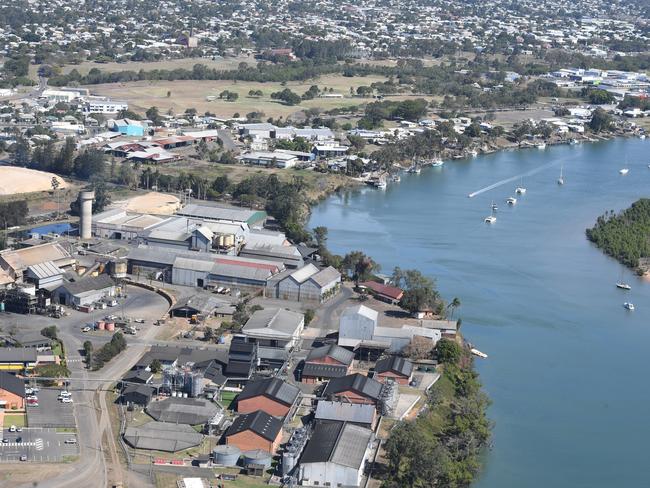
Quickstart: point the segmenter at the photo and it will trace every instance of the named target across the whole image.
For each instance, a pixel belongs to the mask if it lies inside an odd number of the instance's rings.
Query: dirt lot
[[[56,477],[64,473],[72,470],[73,466],[65,464],[43,464],[39,465],[29,464],[0,464],[0,486],[16,486],[25,483],[33,483],[35,487],[38,482],[47,479]]]
[[[255,111],[261,111],[268,117],[287,117],[303,109],[318,108],[324,110],[368,103],[372,99],[349,97],[350,89],[387,80],[380,76],[373,76],[349,78],[338,75],[330,75],[305,82],[289,82],[283,85],[279,83],[237,82],[223,80],[217,81],[146,81],[97,85],[87,86],[93,94],[101,95],[128,102],[132,111],[143,112],[151,106],[157,106],[163,113],[171,109],[175,113],[183,113],[188,107],[196,108],[199,113],[210,112],[219,116],[228,117],[236,113],[243,115]],[[304,101],[298,106],[288,106],[271,99],[271,93],[288,88],[301,96],[312,85],[317,85],[321,88],[332,88],[334,92],[342,94],[345,98],[318,98]],[[235,102],[220,100],[207,101],[206,97],[219,95],[224,90],[238,93],[239,97]],[[259,98],[247,97],[250,90],[261,90],[264,95]],[[415,97],[411,95],[403,95],[389,98],[394,101]]]
[[[139,213],[151,213],[161,215],[172,215],[180,206],[180,201],[177,196],[155,192],[138,195],[128,199],[115,202],[115,206],[123,208],[128,211]]]

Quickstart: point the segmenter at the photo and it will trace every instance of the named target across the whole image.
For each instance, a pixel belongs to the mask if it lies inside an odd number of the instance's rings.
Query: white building
[[[75,91],[53,90],[48,89],[43,91],[41,97],[47,99],[48,101],[56,103],[61,102],[69,103],[72,101],[81,97],[81,93],[79,91]]]
[[[87,99],[84,109],[86,113],[115,114],[121,111],[128,110],[128,103],[123,101],[116,101],[101,97],[94,98]]]
[[[244,154],[239,157],[240,161],[244,164],[248,164],[262,166],[272,166],[284,169],[294,167],[299,161],[298,157],[294,155],[280,152],[268,151],[252,151]]]

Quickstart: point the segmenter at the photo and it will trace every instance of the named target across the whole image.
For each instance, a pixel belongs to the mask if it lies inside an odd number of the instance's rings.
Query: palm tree
[[[447,308],[451,308],[451,320],[453,320],[453,317],[455,310],[461,306],[461,302],[459,298],[455,297],[449,304]]]

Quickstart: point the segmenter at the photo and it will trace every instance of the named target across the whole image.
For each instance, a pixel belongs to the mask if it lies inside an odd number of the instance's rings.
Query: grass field
[[[13,414],[9,413],[4,415],[4,425],[6,429],[13,425],[17,427],[25,427],[27,424],[26,419],[26,415],[21,413],[17,413]]]

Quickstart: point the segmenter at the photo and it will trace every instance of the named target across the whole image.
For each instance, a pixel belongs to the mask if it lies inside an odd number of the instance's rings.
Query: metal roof
[[[333,267],[329,266],[330,267],[325,268],[314,275],[310,277],[317,284],[321,287],[323,287],[330,284],[334,281],[340,280],[341,276],[340,272]]]
[[[297,334],[299,329],[304,323],[304,316],[300,313],[283,309],[271,308],[254,312],[241,331],[246,335],[268,337],[279,337],[287,339],[291,338]]]
[[[270,415],[263,411],[259,410],[255,412],[237,417],[233,423],[224,434],[227,437],[249,430],[270,441],[275,440],[283,425],[282,421]]]
[[[346,349],[335,344],[331,344],[320,347],[311,350],[306,358],[306,362],[308,362],[326,357],[330,357],[347,366],[351,364],[354,358],[354,353]]]
[[[196,217],[202,217],[208,219],[251,223],[251,221],[262,220],[266,217],[266,213],[262,211],[253,210],[234,207],[223,207],[193,204],[189,204],[177,212],[177,215]]]
[[[332,378],[337,378],[345,376],[347,373],[347,366],[343,365],[324,364],[316,363],[305,363],[302,373],[303,377]]]
[[[183,450],[200,444],[203,439],[202,435],[198,433],[189,425],[180,425],[175,423],[159,422],[153,421],[138,427],[127,427],[124,438],[129,444],[135,448],[173,452]]]
[[[72,295],[79,295],[90,291],[101,290],[116,286],[114,281],[109,275],[100,275],[96,277],[81,278],[81,280],[62,284],[61,287],[68,291]]]
[[[41,280],[62,275],[63,271],[51,261],[47,261],[29,266],[28,269],[30,271],[35,275],[37,279]]]
[[[321,422],[316,425],[314,432],[305,449],[300,460],[301,464],[329,462],[343,466],[358,469],[362,466],[368,447],[373,435],[371,430],[354,424],[342,422]]]
[[[392,355],[381,359],[376,363],[375,370],[377,374],[388,372],[394,372],[407,377],[411,376],[413,369],[413,363],[407,359],[402,357]]]
[[[356,374],[348,375],[343,377],[330,380],[325,389],[322,396],[326,397],[347,391],[353,391],[364,396],[375,400],[379,399],[382,388],[382,383],[361,374],[355,373]]]
[[[301,284],[309,279],[309,278],[318,273],[318,268],[314,265],[310,263],[295,271],[290,275],[292,279],[296,281],[297,283]]]
[[[0,363],[17,363],[15,362],[31,363],[36,362],[37,357],[37,353],[36,349],[32,348],[0,348]]]
[[[25,387],[24,380],[22,380],[13,375],[3,371],[0,371],[0,390],[4,390],[19,396],[23,398],[25,397]]]
[[[319,400],[317,406],[315,413],[315,419],[357,423],[362,424],[372,424],[375,417],[375,406],[368,404],[355,404],[346,402],[342,402]]]
[[[277,378],[269,378],[248,383],[242,392],[237,396],[237,401],[248,399],[262,395],[289,406],[292,406],[298,396],[300,390],[295,386],[285,382]]]
[[[160,421],[194,425],[203,423],[214,417],[219,411],[219,407],[207,400],[192,398],[177,398],[172,397],[159,401],[150,403],[146,410],[148,414],[156,420]]]
[[[173,267],[175,268],[194,271],[200,271],[209,272],[215,267],[215,263],[211,261],[203,260],[182,257],[178,257],[174,260]]]

